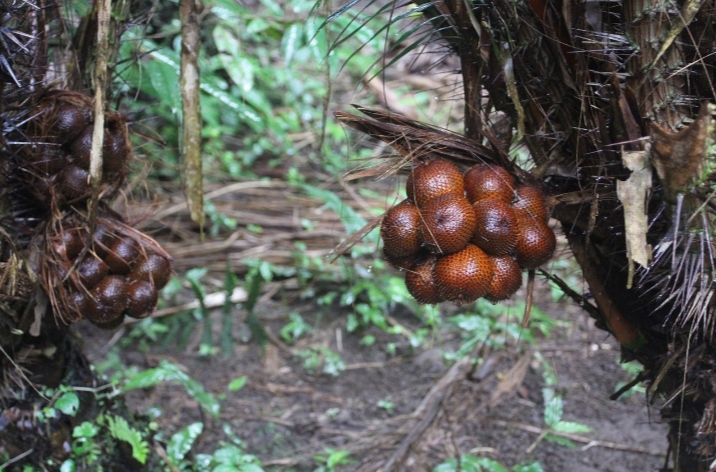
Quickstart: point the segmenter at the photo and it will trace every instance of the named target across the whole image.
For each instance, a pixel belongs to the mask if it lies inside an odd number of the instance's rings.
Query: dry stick
[[[390,458],[381,469],[384,472],[389,472],[402,462],[411,445],[418,440],[433,421],[437,414],[442,403],[446,396],[450,386],[456,381],[465,376],[471,367],[471,357],[465,356],[453,365],[445,374],[430,390],[416,409],[413,416],[418,417],[423,416],[420,420],[404,438]]]
[[[0,470],[3,470],[8,466],[26,457],[34,452],[34,448],[31,448],[26,451],[0,465]]]
[[[90,166],[89,170],[92,193],[89,207],[88,216],[90,233],[94,232],[97,205],[99,201],[99,196],[102,178],[102,170],[103,160],[102,151],[104,139],[105,105],[105,97],[104,93],[108,83],[107,72],[107,60],[109,44],[109,28],[111,9],[111,0],[97,0],[95,4],[97,11],[97,45],[95,73],[94,122],[90,155]]]
[[[185,160],[186,197],[192,220],[197,222],[203,232],[204,221],[203,198],[203,176],[201,154],[201,135],[202,123],[200,111],[200,78],[198,64],[198,56],[200,44],[199,14],[203,7],[201,0],[180,0],[180,13],[182,38],[181,61],[181,72],[180,85],[182,98],[183,120],[183,152]]]

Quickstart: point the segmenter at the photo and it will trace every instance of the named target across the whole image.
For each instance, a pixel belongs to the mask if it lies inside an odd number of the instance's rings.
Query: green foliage
[[[204,156],[208,168],[217,168],[233,177],[249,176],[253,165],[259,158],[268,158],[270,163],[285,157],[300,157],[318,161],[333,172],[345,170],[345,157],[348,149],[342,128],[324,115],[323,104],[330,91],[330,84],[342,65],[364,42],[375,51],[382,51],[386,38],[371,33],[371,25],[360,28],[345,17],[326,23],[326,17],[313,9],[314,0],[293,0],[280,5],[272,0],[263,0],[259,9],[250,9],[230,0],[217,0],[207,4],[199,66],[201,71],[201,103],[203,119]],[[150,37],[140,24],[129,30],[120,49],[120,62],[126,65],[119,72],[119,87],[128,97],[141,96],[144,102],[127,101],[127,105],[141,115],[161,117],[154,131],[171,146],[161,152],[145,147],[147,151],[162,158],[158,173],[171,177],[176,174],[168,164],[178,163],[177,157],[172,151],[178,141],[178,123],[181,112],[179,88],[179,29],[176,21],[165,21]],[[296,136],[310,129],[321,131],[317,144],[306,148]],[[353,37],[335,45],[329,54],[331,39],[347,30],[356,30]],[[358,77],[364,73],[369,63],[357,61],[348,67]],[[231,222],[213,213],[212,230]],[[316,74],[316,66],[324,72]],[[378,19],[368,22],[378,25]],[[147,110],[145,103],[153,103]]]
[[[198,454],[196,460],[196,472],[262,472],[264,471],[258,458],[251,454],[246,453],[239,444],[228,444],[224,443],[223,447],[219,448],[212,454]]]
[[[66,415],[73,416],[75,415],[79,407],[79,398],[75,392],[70,390],[62,391],[61,395],[55,400],[54,404],[55,408],[56,408]]]
[[[149,445],[143,438],[141,433],[130,426],[123,417],[107,415],[106,418],[110,434],[117,439],[129,443],[132,449],[133,458],[137,460],[140,464],[145,464],[149,451]]]
[[[349,459],[350,451],[330,448],[325,448],[324,454],[314,456],[314,461],[324,464],[314,469],[314,472],[335,472],[339,470],[338,465],[348,465],[354,462]]]
[[[459,328],[463,341],[459,349],[455,352],[446,354],[447,360],[457,360],[472,352],[475,347],[483,343],[494,348],[503,348],[510,342],[525,342],[529,344],[535,344],[537,332],[548,337],[555,324],[555,320],[536,307],[532,307],[529,325],[523,329],[521,325],[521,318],[524,311],[524,303],[520,302],[512,306],[505,304],[492,304],[481,298],[464,313],[448,318],[448,322]]]
[[[592,431],[589,427],[580,423],[567,421],[562,420],[564,407],[564,403],[561,395],[557,393],[558,379],[554,370],[548,362],[546,362],[539,352],[534,354],[543,367],[543,378],[546,386],[542,389],[544,402],[544,421],[547,428],[547,433],[543,436],[546,440],[560,444],[567,447],[575,447],[574,443],[570,440],[566,438],[552,433],[562,433],[573,434],[588,433]]]
[[[377,406],[382,409],[386,410],[388,413],[392,413],[394,406],[395,406],[393,402],[387,399],[382,399],[377,402]]]
[[[488,458],[479,458],[469,454],[465,454],[459,458],[450,458],[433,469],[433,472],[544,472],[544,470],[539,462],[535,462],[527,464],[517,464],[514,468],[509,469],[496,460]]]
[[[227,389],[231,392],[235,392],[238,391],[244,387],[249,377],[245,376],[241,376],[232,380],[228,385]]]
[[[636,361],[630,362],[620,362],[619,364],[628,375],[634,378],[640,374],[643,370],[643,366]],[[635,394],[638,394],[642,395],[646,393],[646,388],[640,384],[633,385],[629,390],[622,393],[619,397],[620,400],[626,399]],[[615,392],[620,390],[628,382],[620,381],[615,385]]]
[[[295,312],[291,312],[289,315],[289,322],[281,329],[280,334],[283,339],[287,342],[292,343],[299,339],[303,335],[311,331],[311,327],[304,320],[301,315]]]
[[[135,389],[152,387],[161,382],[177,382],[185,388],[188,394],[194,398],[202,407],[206,411],[216,418],[219,414],[220,406],[214,396],[206,391],[201,384],[190,377],[177,366],[169,361],[163,360],[158,367],[139,372],[132,375],[126,380],[122,386],[122,390],[126,392]]]
[[[185,428],[174,434],[167,445],[166,450],[168,458],[174,465],[178,465],[182,463],[183,459],[190,450],[198,436],[202,433],[204,426],[200,421],[189,425]]]
[[[339,354],[334,352],[327,347],[321,346],[312,348],[298,350],[293,353],[303,360],[303,368],[310,373],[316,373],[320,367],[323,373],[337,377],[345,368],[345,364],[342,360]]]
[[[75,458],[84,462],[89,465],[94,464],[101,454],[101,450],[98,443],[94,439],[98,434],[100,430],[98,426],[92,422],[86,421],[74,427],[72,435],[73,439],[72,446],[72,453]]]

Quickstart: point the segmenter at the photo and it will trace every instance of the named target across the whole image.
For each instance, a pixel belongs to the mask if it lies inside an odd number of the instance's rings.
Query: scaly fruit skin
[[[529,216],[536,221],[546,223],[548,220],[548,212],[544,193],[537,187],[529,185],[524,185],[517,188],[515,193],[516,197],[513,208],[518,217],[523,219]]]
[[[168,282],[171,277],[171,262],[161,255],[153,253],[149,253],[145,256],[140,254],[140,259],[137,264],[128,277],[132,280],[144,280],[151,281],[158,290],[162,289]]]
[[[422,239],[425,247],[433,253],[446,255],[455,253],[465,248],[475,232],[476,219],[472,205],[462,196],[448,194],[436,198],[427,203],[420,211]]]
[[[89,184],[89,172],[75,165],[69,165],[57,175],[57,180],[61,191],[66,200],[71,201],[77,200],[84,197],[89,197],[91,194],[91,188]]]
[[[70,261],[74,261],[76,257],[80,254],[85,245],[85,241],[87,233],[85,230],[74,228],[68,228],[54,237],[52,240],[52,247],[54,252]]]
[[[391,259],[398,259],[415,254],[420,250],[421,243],[420,234],[420,213],[415,205],[409,200],[404,200],[387,211],[382,221],[380,233],[383,244],[383,249],[386,256]]]
[[[477,201],[473,206],[476,219],[475,231],[472,239],[475,244],[489,254],[496,256],[504,256],[512,253],[517,243],[519,228],[517,218],[511,206],[505,202],[493,199]]]
[[[464,183],[462,174],[456,166],[447,161],[440,159],[432,159],[422,163],[418,164],[409,175],[406,184],[406,190],[408,199],[414,201],[420,210],[431,200],[444,195],[449,195],[462,196],[464,193]]]
[[[498,166],[492,166],[485,164],[478,164],[467,171],[464,177],[464,184],[466,195],[471,204],[485,199],[498,200],[508,204],[512,202],[514,195],[514,181],[510,174],[503,168]]]
[[[93,288],[109,274],[109,266],[102,260],[88,252],[76,269],[80,281],[85,289],[88,290]]]
[[[139,244],[133,239],[129,237],[124,237],[116,240],[109,249],[105,259],[106,264],[110,267],[111,271],[115,274],[123,275],[128,273],[136,266],[140,250]]]
[[[156,305],[158,298],[158,291],[151,282],[144,280],[137,280],[129,283],[128,288],[128,296],[127,315],[139,319],[144,318],[150,315]]]
[[[525,269],[534,269],[549,261],[553,254],[556,247],[556,238],[554,233],[550,227],[545,223],[534,219],[530,216],[518,217],[520,232],[516,247],[516,258],[519,265]]]
[[[56,112],[56,121],[53,127],[56,134],[57,140],[61,145],[72,141],[80,135],[88,123],[87,117],[84,110],[78,107],[67,104],[62,104],[57,107]]]
[[[522,281],[522,271],[517,262],[510,256],[492,257],[493,267],[493,277],[485,298],[491,302],[495,302],[507,299],[515,293],[520,288]]]
[[[446,300],[461,305],[470,303],[485,295],[490,287],[492,276],[492,262],[489,256],[476,246],[471,244],[461,251],[438,259],[433,274],[438,294]]]
[[[111,275],[106,277],[91,291],[91,295],[88,300],[85,317],[99,325],[105,325],[121,317],[128,304],[128,299],[127,284],[125,278],[121,276]]]
[[[432,255],[413,266],[413,269],[406,272],[405,281],[406,287],[408,291],[416,300],[419,304],[436,304],[445,300],[438,294],[437,287],[435,283],[433,273],[437,258]]]

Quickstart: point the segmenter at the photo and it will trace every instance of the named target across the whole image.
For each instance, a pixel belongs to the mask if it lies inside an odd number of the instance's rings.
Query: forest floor
[[[553,302],[546,288],[537,281],[536,306],[561,322],[551,335],[532,344],[521,342],[490,351],[487,347],[475,352],[485,361],[473,370],[464,360],[450,365],[443,361],[443,353],[455,349],[461,342],[456,332],[436,333],[434,342],[412,349],[404,336],[390,335],[372,326],[359,334],[345,332],[347,308],[319,306],[306,300],[284,303],[279,296],[265,297],[256,309],[272,340],[263,349],[255,342],[236,343],[231,354],[199,355],[200,325],[183,348],[169,347],[141,350],[135,345],[121,349],[122,363],[142,369],[156,366],[162,359],[172,361],[222,401],[220,419],[210,419],[180,385],[162,384],[150,390],[129,392],[130,406],[143,414],[151,407],[163,410],[157,421],[168,434],[198,420],[207,425],[194,450],[209,452],[216,449],[225,423],[245,442],[245,451],[257,455],[268,470],[313,471],[319,464],[314,458],[328,449],[351,451],[350,462],[337,470],[371,471],[391,460],[403,471],[429,471],[448,458],[466,454],[497,459],[507,466],[540,461],[545,471],[610,472],[657,471],[664,463],[666,426],[659,421],[658,406],[647,407],[644,393],[626,395],[614,402],[608,399],[619,383],[632,378],[619,364],[619,346],[593,323],[579,307],[568,301]],[[592,432],[572,437],[575,447],[569,447],[545,440],[542,388],[546,387],[539,355],[554,369],[564,401],[564,419],[592,427]],[[307,371],[298,352],[327,347],[341,356],[346,368],[336,376]],[[79,327],[88,342],[88,355],[93,362],[101,362],[116,337],[87,325]],[[313,330],[290,347],[275,335],[286,324],[289,312],[299,312]],[[421,323],[405,309],[390,314],[394,322],[412,331]],[[246,385],[238,391],[226,392],[230,380],[247,375]],[[235,323],[234,338],[247,339],[247,325]],[[365,333],[377,338],[372,348],[359,344]],[[389,355],[383,347],[394,342],[395,351]],[[221,314],[216,310],[214,326],[219,327]],[[525,297],[522,289],[515,297]]]

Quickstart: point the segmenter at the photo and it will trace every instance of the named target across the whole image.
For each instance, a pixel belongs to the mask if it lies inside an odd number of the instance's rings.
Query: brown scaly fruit
[[[462,196],[464,193],[464,183],[462,174],[456,166],[446,160],[438,159],[431,159],[417,165],[410,173],[406,183],[406,190],[408,199],[413,201],[421,209],[431,200],[443,195],[451,195]]]
[[[140,246],[135,240],[130,237],[123,237],[117,239],[110,247],[105,257],[105,261],[113,274],[123,275],[129,273],[137,264],[140,252]]]
[[[102,260],[90,253],[87,253],[83,260],[77,265],[76,271],[80,281],[84,288],[88,290],[93,288],[101,282],[109,272],[109,266]]]
[[[538,222],[542,222],[546,223],[548,220],[548,212],[545,195],[538,187],[528,185],[524,185],[517,188],[515,194],[515,200],[513,204],[513,208],[518,217],[529,217]]]
[[[424,245],[432,253],[445,255],[455,253],[463,249],[474,235],[476,223],[475,214],[472,206],[465,197],[450,194],[441,196],[429,201],[420,211],[422,219],[421,224],[421,232]]]
[[[144,280],[136,280],[129,283],[127,291],[128,295],[127,315],[139,319],[149,316],[155,308],[158,298],[158,291],[151,282]]]
[[[509,256],[492,257],[493,267],[493,277],[485,298],[491,302],[495,302],[507,299],[515,293],[520,288],[522,281],[522,272],[517,262]]]
[[[476,246],[471,244],[461,251],[438,259],[433,274],[438,294],[444,299],[460,305],[471,303],[486,294],[490,286],[492,278],[492,262],[489,256]]]
[[[148,253],[145,255],[140,255],[140,259],[135,267],[130,273],[128,277],[132,280],[144,280],[151,281],[155,287],[159,290],[167,284],[171,276],[171,262],[161,255],[153,253]]]
[[[128,284],[124,277],[115,275],[111,275],[104,278],[91,292],[91,296],[88,301],[88,306],[86,317],[95,323],[104,324],[109,323],[121,317],[128,305]]]
[[[56,136],[57,142],[61,144],[67,143],[75,139],[83,130],[87,125],[87,110],[81,108],[67,103],[58,105],[55,109],[55,120],[52,127],[52,134]]]
[[[437,259],[433,254],[419,261],[411,270],[406,272],[405,281],[406,287],[408,291],[416,300],[419,304],[436,304],[445,300],[438,295],[437,288],[433,275],[433,272]]]
[[[89,172],[75,165],[69,165],[57,175],[57,180],[61,192],[67,201],[73,201],[91,196],[91,188],[89,184]]]
[[[384,253],[386,257],[395,260],[415,254],[419,251],[421,243],[419,230],[420,224],[420,213],[415,205],[409,200],[404,200],[387,211],[382,221],[380,233],[383,244]]]
[[[512,201],[514,194],[514,181],[510,174],[503,168],[498,166],[483,164],[478,164],[467,171],[464,177],[464,185],[467,198],[472,203],[485,199],[489,199],[498,200],[508,204]]]
[[[530,216],[518,217],[519,227],[519,236],[516,247],[516,258],[519,265],[525,269],[534,269],[549,261],[553,254],[556,247],[556,238],[554,233],[550,227],[545,223],[540,221],[536,221]]]
[[[83,229],[77,228],[66,228],[66,229],[53,237],[51,244],[54,252],[64,258],[71,262],[78,256],[84,247],[87,233]]]
[[[512,253],[516,245],[518,237],[518,223],[517,218],[511,206],[503,201],[492,199],[478,200],[473,206],[476,219],[475,231],[472,240],[475,244],[489,254],[496,256],[504,256]]]

